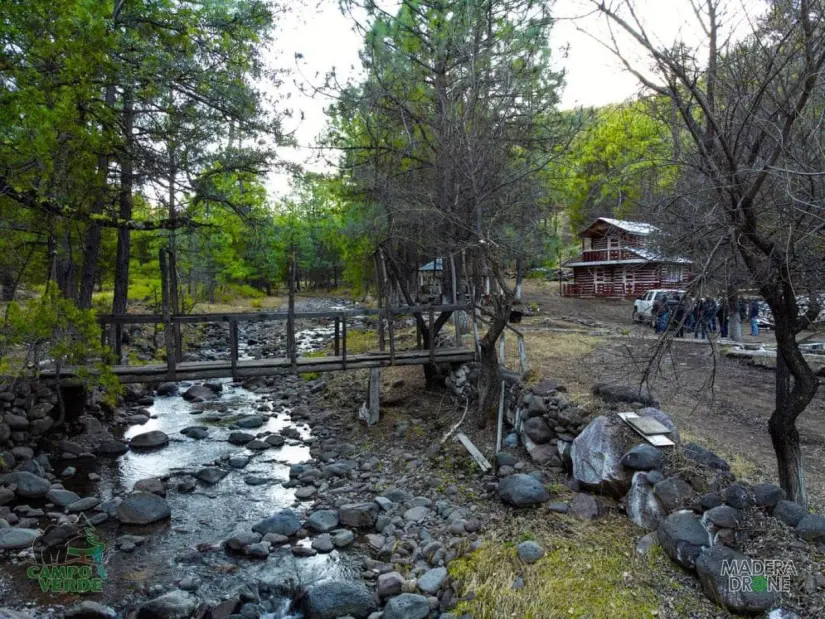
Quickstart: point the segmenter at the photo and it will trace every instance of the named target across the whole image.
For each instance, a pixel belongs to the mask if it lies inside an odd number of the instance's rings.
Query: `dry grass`
[[[192,309],[193,313],[218,313],[251,312],[260,311],[265,309],[269,310],[274,309],[287,304],[289,299],[285,296],[269,296],[256,299],[242,298],[235,299],[228,303],[199,303]]]
[[[576,398],[585,399],[589,397],[590,382],[587,374],[581,371],[582,365],[589,354],[604,342],[603,338],[579,333],[539,332],[525,332],[525,343],[529,360],[534,373],[538,378],[549,377],[559,379],[566,384],[571,394]]]

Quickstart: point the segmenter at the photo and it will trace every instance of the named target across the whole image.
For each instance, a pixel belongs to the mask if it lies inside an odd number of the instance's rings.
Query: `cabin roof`
[[[581,237],[593,236],[597,235],[601,236],[608,227],[615,227],[635,235],[643,236],[647,236],[659,230],[656,226],[642,222],[634,222],[604,217],[600,217],[593,222],[578,235]]]
[[[438,258],[420,267],[418,271],[443,271],[443,265],[442,258]]]

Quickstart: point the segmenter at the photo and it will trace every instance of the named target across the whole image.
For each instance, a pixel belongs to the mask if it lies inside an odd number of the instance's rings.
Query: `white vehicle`
[[[652,322],[653,318],[653,308],[654,302],[658,300],[663,302],[668,298],[678,295],[683,298],[685,291],[676,289],[655,289],[649,291],[635,300],[632,315],[634,322]]]

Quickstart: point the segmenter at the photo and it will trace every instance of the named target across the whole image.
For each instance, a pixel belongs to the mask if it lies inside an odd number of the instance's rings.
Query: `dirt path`
[[[714,449],[729,460],[736,473],[751,480],[776,480],[777,475],[773,449],[767,430],[767,422],[773,410],[774,374],[771,370],[753,367],[744,362],[714,355],[710,346],[678,341],[666,350],[658,370],[650,377],[652,386],[664,409],[673,417],[687,439],[695,440]],[[583,397],[594,383],[601,381],[625,381],[638,383],[649,368],[649,361],[655,343],[648,328],[632,324],[632,301],[563,299],[552,285],[535,283],[527,287],[525,302],[538,304],[541,313],[526,320],[524,326],[528,333],[528,354],[535,359],[541,373],[565,380]],[[798,423],[811,504],[819,511],[825,504],[825,389],[821,389]],[[771,342],[772,333],[763,334],[756,338],[747,337],[748,341]]]

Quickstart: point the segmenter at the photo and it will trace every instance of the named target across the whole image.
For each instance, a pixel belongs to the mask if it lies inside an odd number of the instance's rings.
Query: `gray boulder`
[[[723,566],[740,563],[744,563],[747,559],[744,555],[732,549],[722,545],[717,545],[703,550],[696,561],[695,566],[705,594],[710,599],[730,612],[738,614],[755,614],[764,612],[771,608],[777,599],[775,593],[766,590],[758,592],[754,586],[741,587],[736,586],[736,581],[727,572],[723,574]]]
[[[163,431],[155,430],[136,435],[132,438],[129,443],[130,448],[135,449],[148,449],[161,447],[167,445],[169,441],[169,437]]]
[[[646,471],[656,469],[660,467],[664,460],[664,454],[657,448],[647,443],[643,443],[635,446],[621,458],[621,464],[626,467],[635,470]]]
[[[33,529],[10,527],[0,528],[0,550],[15,550],[30,547],[39,534],[37,530]]]
[[[659,501],[666,512],[669,513],[685,506],[694,500],[697,495],[694,489],[685,481],[677,477],[672,477],[663,480],[655,484],[653,490],[656,497]]]
[[[740,511],[727,505],[722,505],[712,508],[705,512],[702,517],[702,522],[707,525],[709,523],[718,528],[734,529],[739,525],[742,515]]]
[[[653,407],[658,406],[658,403],[653,397],[647,388],[636,385],[612,385],[604,383],[597,383],[592,387],[592,392],[607,402],[626,403],[640,402],[644,405]]]
[[[587,426],[573,441],[571,453],[573,477],[586,487],[619,498],[627,493],[630,485],[630,476],[621,463],[625,448],[624,428],[620,427],[619,422],[600,415],[592,420]]]
[[[760,507],[767,507],[771,508],[775,507],[778,503],[786,498],[784,490],[780,487],[774,484],[764,483],[753,485],[752,490],[754,504]]]
[[[625,500],[627,514],[636,525],[649,530],[655,530],[667,514],[660,504],[653,491],[653,485],[649,482],[645,473],[637,471],[632,478],[631,487]]]
[[[241,428],[247,429],[260,428],[263,424],[263,418],[258,415],[249,415],[251,416],[244,417],[240,419],[236,422],[236,425]]]
[[[383,599],[398,595],[402,592],[405,581],[404,577],[398,572],[394,571],[378,575],[376,592],[382,600]]]
[[[796,534],[802,539],[806,541],[820,543],[825,542],[825,516],[818,514],[808,514],[800,520],[795,529]]]
[[[517,547],[517,553],[520,560],[527,564],[531,564],[535,563],[545,555],[545,551],[540,545],[533,541],[526,541],[521,543]]]
[[[295,534],[301,527],[300,520],[294,511],[290,509],[284,509],[259,522],[252,527],[253,531],[266,535],[268,533],[275,533],[289,537]]]
[[[780,500],[772,511],[772,515],[791,527],[796,527],[803,518],[808,515],[807,511],[801,504],[786,500]]]
[[[21,498],[42,498],[46,496],[51,487],[51,483],[46,479],[29,472],[23,471],[18,471],[0,476],[0,483],[8,485],[16,485],[15,494]]]
[[[228,441],[232,444],[239,445],[244,445],[256,439],[252,434],[236,431],[229,433]]]
[[[752,499],[749,490],[740,484],[733,484],[724,490],[724,499],[727,504],[737,509],[746,509],[752,505]]]
[[[548,501],[550,497],[543,485],[534,477],[524,474],[515,474],[502,478],[499,483],[498,490],[500,498],[507,503],[519,507],[527,507],[543,503]]]
[[[307,520],[305,524],[307,529],[320,533],[326,533],[336,528],[339,523],[338,513],[333,510],[319,510],[312,513]]]
[[[136,619],[186,619],[195,611],[199,604],[199,599],[190,593],[182,590],[175,590],[142,604],[137,610]]]
[[[443,567],[439,567],[426,571],[418,580],[418,588],[423,592],[434,596],[442,587],[446,581],[448,576],[447,568]]]
[[[373,501],[368,503],[348,504],[340,507],[338,516],[341,525],[357,528],[372,528],[375,524],[380,509],[378,504]]]
[[[65,619],[115,619],[117,615],[116,611],[112,608],[91,600],[84,600],[66,609],[64,616]]]
[[[335,619],[345,616],[349,616],[359,619],[364,619],[376,610],[377,606],[371,593],[362,585],[351,582],[330,580],[310,586],[302,600],[302,609],[306,619]]]
[[[214,467],[206,467],[201,469],[195,473],[195,477],[202,482],[208,484],[215,484],[228,475],[228,471]]]
[[[81,499],[81,497],[75,493],[64,489],[50,489],[46,495],[46,500],[60,507],[66,507],[70,504]]]
[[[193,401],[197,399],[207,400],[217,398],[216,393],[211,389],[202,385],[195,385],[187,389],[183,394],[183,398],[188,401]]]
[[[424,596],[416,594],[404,593],[389,600],[384,609],[383,615],[383,619],[425,619],[429,616],[430,610],[430,605],[428,599]]]
[[[670,515],[660,523],[657,532],[658,541],[668,556],[676,563],[686,568],[693,569],[702,550],[712,545],[710,533],[706,530],[699,519],[692,511],[681,511]]]
[[[684,445],[684,454],[696,463],[706,467],[724,471],[730,471],[730,466],[726,461],[711,451],[695,443],[688,443]]]
[[[168,503],[161,497],[155,494],[137,491],[126,496],[116,509],[115,516],[122,523],[127,524],[144,525],[170,518],[171,514],[171,509]]]
[[[173,382],[166,382],[159,385],[156,391],[158,396],[169,396],[176,395],[179,391],[178,385]]]
[[[523,426],[523,432],[534,442],[541,445],[547,443],[553,438],[555,438],[555,433],[545,421],[540,417],[533,417],[525,422]]]

